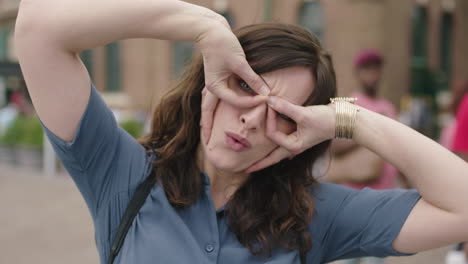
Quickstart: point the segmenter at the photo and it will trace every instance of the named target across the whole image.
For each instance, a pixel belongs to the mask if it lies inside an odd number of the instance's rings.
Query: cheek
[[[207,145],[208,150],[213,150],[220,147],[223,148],[225,140],[225,131],[228,129],[236,128],[237,112],[230,105],[223,102],[224,101],[219,101],[219,102],[213,116],[213,119],[211,135],[208,146]]]
[[[226,103],[220,100],[215,111],[213,115],[213,122],[212,133],[219,132],[223,132],[227,127],[231,126],[236,122],[237,118],[237,112],[233,107]]]

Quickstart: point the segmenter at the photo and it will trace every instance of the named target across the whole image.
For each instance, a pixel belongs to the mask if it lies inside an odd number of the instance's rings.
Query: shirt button
[[[210,244],[208,244],[205,246],[205,250],[208,252],[212,252],[214,250],[214,246]]]

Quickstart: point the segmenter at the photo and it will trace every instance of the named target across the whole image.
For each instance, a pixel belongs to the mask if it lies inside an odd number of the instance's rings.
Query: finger
[[[278,147],[268,155],[266,157],[259,161],[254,164],[246,170],[246,173],[251,173],[265,168],[277,163],[282,160],[291,156],[291,153],[287,150],[281,147]]]
[[[214,112],[216,108],[219,99],[210,92],[204,89],[205,91],[203,92],[204,96],[202,97],[201,118],[200,124],[202,129],[202,137],[205,144],[208,144],[209,140],[211,136],[212,126],[213,124]]]
[[[276,113],[271,107],[268,107],[267,117],[266,130],[267,135],[276,131],[277,130],[276,125],[277,114]]]
[[[298,148],[297,136],[297,132],[293,132],[292,134],[288,135],[278,130],[276,126],[276,118],[277,114],[272,108],[268,108],[266,135],[277,144],[286,149],[290,152],[297,154]]]
[[[257,93],[261,95],[269,95],[270,91],[270,90],[268,86],[259,75],[255,73],[246,60],[242,60],[239,64],[235,66],[234,73],[236,74],[243,80]]]
[[[212,93],[222,100],[228,102],[229,104],[237,106],[243,108],[247,108],[254,107],[260,104],[267,102],[268,98],[269,97],[261,95],[253,96],[241,96],[237,94],[232,90],[225,85],[220,85],[214,86],[206,85],[207,89]]]
[[[209,139],[210,139],[213,121],[214,116],[214,112],[216,108],[218,102],[218,98],[211,93],[210,92],[206,92],[204,97],[203,95],[201,114],[201,119],[200,123],[202,130],[202,136],[205,144],[208,144]]]
[[[297,123],[301,122],[305,114],[303,113],[307,110],[306,109],[305,107],[293,104],[288,101],[276,96],[270,96],[268,99],[268,105],[278,112],[288,116],[292,119]]]

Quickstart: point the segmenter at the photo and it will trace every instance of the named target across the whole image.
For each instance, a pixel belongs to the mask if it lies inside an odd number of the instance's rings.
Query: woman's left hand
[[[268,101],[269,106],[267,121],[266,135],[279,146],[263,159],[257,162],[247,169],[245,173],[251,173],[262,169],[272,165],[286,158],[291,158],[316,145],[326,140],[332,139],[335,134],[335,117],[333,105],[298,106],[278,97],[271,96]],[[296,122],[296,131],[288,135],[276,129],[276,111],[288,116]]]

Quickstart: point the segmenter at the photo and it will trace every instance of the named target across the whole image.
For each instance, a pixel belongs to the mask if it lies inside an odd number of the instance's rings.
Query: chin
[[[222,171],[236,173],[242,172],[250,166],[250,164],[246,164],[242,159],[242,153],[235,153],[227,151],[224,151],[220,149],[214,148],[215,149],[205,151],[205,156],[208,162],[217,169]]]

